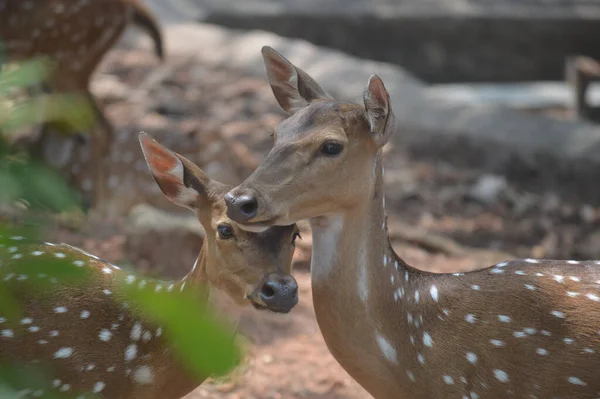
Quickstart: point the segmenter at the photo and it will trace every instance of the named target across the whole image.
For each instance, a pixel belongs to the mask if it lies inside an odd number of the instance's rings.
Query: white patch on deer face
[[[137,356],[137,345],[135,344],[131,344],[126,348],[124,358],[125,356],[125,361],[128,362],[136,358]]]
[[[376,335],[376,340],[379,347],[386,359],[392,363],[397,364],[398,362],[396,349],[381,335],[378,332]]]

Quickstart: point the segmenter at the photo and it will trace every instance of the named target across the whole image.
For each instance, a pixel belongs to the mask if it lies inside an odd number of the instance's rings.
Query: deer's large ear
[[[301,69],[296,67],[283,56],[270,47],[264,46],[261,51],[266,68],[268,80],[276,99],[281,107],[290,114],[293,114],[316,99],[331,98],[320,86],[314,79]]]
[[[371,75],[369,79],[367,87],[363,95],[363,99],[368,123],[370,131],[379,147],[381,147],[386,144],[395,129],[395,118],[391,107],[389,95],[381,79],[376,75]]]
[[[153,177],[163,193],[170,201],[178,205],[191,209],[195,211],[211,198],[209,194],[212,185],[217,184],[210,179],[194,164],[182,156],[175,153],[162,146],[148,134],[141,132],[139,135],[139,140],[145,159]]]

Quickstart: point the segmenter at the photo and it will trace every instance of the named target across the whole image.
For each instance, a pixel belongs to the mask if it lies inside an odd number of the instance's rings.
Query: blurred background
[[[286,116],[279,108],[267,83],[259,48],[268,44],[315,78],[329,92],[342,100],[359,101],[371,73],[380,75],[388,88],[399,128],[385,150],[386,201],[392,244],[405,261],[425,270],[449,272],[479,268],[513,257],[600,259],[600,85],[600,21],[600,2],[585,0],[245,0],[0,0],[0,36],[3,71],[0,87],[0,126],[11,160],[16,152],[57,172],[76,195],[82,206],[54,214],[43,233],[53,241],[64,241],[118,264],[126,264],[152,276],[180,278],[190,270],[201,246],[203,231],[190,213],[169,203],[158,190],[145,165],[137,137],[140,130],[152,134],[160,143],[194,161],[213,178],[232,185],[241,182],[264,158],[273,144],[269,133]],[[369,397],[335,362],[324,345],[314,318],[310,292],[310,232],[303,226],[302,240],[297,241],[294,273],[301,287],[299,304],[288,316],[236,309],[224,299],[218,305],[223,313],[241,315],[240,331],[250,347],[249,358],[232,376],[203,384],[189,398],[286,398],[355,399]],[[25,185],[29,189],[2,196],[0,220],[16,220],[48,186]],[[22,62],[43,56],[52,69]],[[49,93],[67,96],[48,98]]]

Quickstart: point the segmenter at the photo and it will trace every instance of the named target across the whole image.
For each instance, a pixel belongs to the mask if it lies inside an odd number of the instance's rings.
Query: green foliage
[[[89,102],[83,94],[77,93],[46,94],[38,95],[20,102],[11,101],[11,95],[16,91],[26,89],[44,82],[51,75],[54,65],[45,58],[37,58],[20,63],[15,69],[0,71],[0,130],[8,134],[24,127],[29,127],[33,124],[39,124],[49,122],[67,126],[68,130],[79,131],[86,131],[94,125],[94,112]]]

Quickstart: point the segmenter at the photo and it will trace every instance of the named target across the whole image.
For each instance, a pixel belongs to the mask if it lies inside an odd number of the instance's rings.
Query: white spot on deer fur
[[[81,260],[77,260],[73,261],[73,264],[78,267],[81,267],[85,265],[85,262]]]
[[[142,335],[142,341],[145,342],[149,342],[151,340],[152,336],[151,332],[149,331],[144,331],[144,333]]]
[[[574,292],[572,292],[568,291],[567,294],[570,297],[575,297],[579,295],[580,295],[580,293]]]
[[[573,343],[574,341],[574,339],[568,338],[564,338],[563,341],[564,343],[569,345]]]
[[[517,338],[521,338],[526,336],[526,333],[521,331],[514,331],[513,334],[513,336]]]
[[[396,349],[382,336],[380,334],[376,334],[376,340],[379,347],[386,359],[392,363],[397,364],[398,362]]]
[[[134,371],[133,376],[134,381],[140,385],[149,384],[153,381],[153,374],[152,369],[148,366],[144,365],[139,367]]]
[[[10,338],[14,337],[14,334],[12,330],[8,329],[5,329],[0,332],[1,337]]]
[[[539,263],[539,260],[531,259],[532,258],[528,258],[524,260],[526,261],[524,262],[536,264]]]
[[[506,261],[504,262],[503,262],[496,264],[495,268],[496,267],[504,267],[508,265],[510,263]]]
[[[13,240],[23,240],[26,239],[22,236],[11,236],[10,238]]]
[[[48,342],[47,340],[41,339],[43,340],[38,340],[38,344],[43,345],[43,344],[47,344]]]
[[[106,267],[105,267],[101,270],[106,274],[111,274],[112,272],[112,270],[110,268]]]
[[[560,275],[555,275],[554,278],[557,282],[562,283],[564,280],[564,276]]]
[[[415,378],[413,373],[409,370],[406,370],[407,375],[409,379],[413,382],[415,382]]]
[[[109,367],[105,370],[108,372],[113,372],[115,369],[115,367],[113,366]]]
[[[433,300],[437,302],[438,300],[438,290],[436,286],[434,285],[432,285],[430,289],[430,293]]]
[[[80,315],[81,319],[86,319],[90,316],[90,312],[86,310],[82,311]]]
[[[432,343],[432,339],[429,333],[425,332],[423,335],[423,344],[428,347],[432,347],[433,341]]]
[[[515,274],[520,275],[526,275],[526,273],[524,271],[518,270],[514,272]]]
[[[569,279],[572,281],[576,282],[580,282],[580,278],[575,276],[569,276]]]
[[[471,352],[467,352],[466,354],[466,358],[470,364],[476,364],[477,360],[477,357],[475,353]]]
[[[38,250],[34,251],[30,254],[34,256],[39,256],[43,254],[45,252],[40,251],[36,251]]]
[[[64,258],[67,256],[63,253],[61,252],[58,252],[54,253],[54,256],[57,258]]]
[[[70,388],[70,384],[64,384],[64,385],[60,387],[60,391],[65,392],[69,391],[71,387]]]
[[[125,280],[127,284],[132,284],[135,280],[135,276],[131,275],[128,275]]]
[[[424,356],[420,353],[418,353],[417,358],[420,364],[421,363],[423,366],[425,362]]]
[[[414,295],[415,303],[417,303],[418,304],[420,299],[420,295],[418,290],[416,290]]]
[[[495,339],[491,339],[493,340],[490,340],[490,343],[495,346],[500,347],[502,347],[506,344],[503,341]]]
[[[49,332],[49,336],[51,337],[55,337],[59,335],[59,332],[57,330],[53,330]]]
[[[540,333],[545,336],[550,336],[552,335],[549,331],[545,330],[541,330]]]
[[[567,263],[572,264],[579,264],[579,261],[572,260],[568,260]]]
[[[38,332],[40,329],[40,327],[36,326],[31,326],[27,329],[31,332]]]
[[[63,347],[54,353],[54,358],[60,359],[69,358],[73,353],[73,349],[69,347]]]
[[[454,381],[452,377],[444,374],[443,379],[445,383],[445,384],[449,385],[453,385],[454,383]]]
[[[537,348],[536,351],[537,354],[541,356],[544,356],[548,355],[548,351],[546,349],[542,348]]]
[[[105,385],[105,383],[100,381],[95,384],[93,389],[93,393],[99,393],[104,389]]]
[[[133,326],[130,334],[130,338],[134,341],[138,341],[140,339],[142,332],[142,325],[138,322],[136,322]]]
[[[498,318],[500,322],[507,323],[511,322],[512,320],[509,316],[503,315],[498,315]]]
[[[467,322],[472,324],[476,322],[476,316],[472,314],[467,314],[465,317],[465,319]]]
[[[475,392],[470,392],[470,399],[479,399],[479,395]]]
[[[537,272],[534,274],[538,277],[542,277],[545,275],[542,273]]]
[[[67,308],[62,306],[58,307],[57,307],[54,309],[56,313],[65,313],[67,312]]]
[[[162,334],[162,328],[160,327],[158,327],[155,333],[156,338],[157,337],[160,337]]]
[[[61,380],[56,379],[54,380],[53,381],[53,387],[57,388],[58,387],[60,386],[62,382],[61,381]]]
[[[112,336],[112,332],[107,329],[102,329],[99,334],[99,339],[106,342],[110,340]]]
[[[528,284],[523,285],[529,290],[535,290],[535,286]]]
[[[595,350],[591,348],[584,348],[583,351],[587,353],[595,353]]]
[[[556,317],[559,318],[565,318],[565,314],[563,312],[559,311],[551,311],[551,314]]]
[[[136,344],[132,344],[128,346],[125,351],[125,361],[127,362],[132,360],[136,358],[137,354],[137,346]]]
[[[509,378],[507,373],[505,371],[498,369],[493,370],[495,378],[501,382],[508,382]]]
[[[599,297],[596,295],[591,293],[587,293],[589,294],[586,294],[586,297],[591,300],[598,302],[600,301],[600,297]]]
[[[318,281],[328,276],[332,271],[335,265],[335,261],[338,251],[338,244],[341,233],[343,229],[343,219],[339,216],[327,217],[326,222],[311,223],[313,239],[313,266],[311,272],[312,281]]]
[[[568,378],[568,382],[574,385],[586,386],[587,384],[580,379],[572,376]]]
[[[88,365],[85,368],[86,371],[92,371],[95,367],[96,366],[92,363]]]
[[[112,291],[108,289],[104,289],[103,292],[105,295],[111,295],[112,293]]]
[[[527,334],[532,335],[536,333],[536,329],[534,328],[524,328],[524,330]]]
[[[472,285],[471,287],[472,289],[477,291],[480,290],[480,286],[478,285]]]
[[[28,324],[32,323],[33,319],[29,318],[26,318],[22,319],[20,323],[23,324]]]
[[[497,274],[499,274],[504,273],[504,269],[496,268],[494,268],[490,270],[490,273]]]

